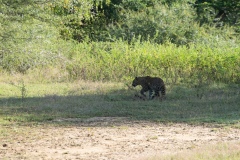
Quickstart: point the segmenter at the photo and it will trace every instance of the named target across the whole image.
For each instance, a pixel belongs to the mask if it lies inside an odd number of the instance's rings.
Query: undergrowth
[[[204,86],[215,82],[228,83],[240,83],[240,48],[236,46],[229,47],[229,46],[214,47],[208,46],[198,46],[194,45],[186,46],[179,46],[169,43],[162,45],[145,42],[144,43],[138,42],[131,45],[123,41],[116,42],[98,42],[74,44],[69,44],[68,49],[59,56],[52,58],[51,63],[47,63],[47,58],[45,65],[37,65],[33,67],[29,67],[26,71],[22,73],[24,77],[32,78],[34,82],[68,82],[78,80],[103,81],[128,82],[136,76],[144,76],[146,75],[162,77],[167,84],[177,84],[181,83],[185,84],[189,84],[193,86]],[[18,72],[18,66],[11,66],[11,72],[6,72],[3,67],[1,73],[5,78],[7,74],[14,75]],[[2,61],[8,61],[7,55]]]

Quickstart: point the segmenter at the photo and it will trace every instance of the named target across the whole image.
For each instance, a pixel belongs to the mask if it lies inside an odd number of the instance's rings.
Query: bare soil
[[[212,145],[220,143],[239,143],[240,139],[240,129],[202,125],[172,124],[168,124],[144,122],[136,122],[130,121],[126,118],[97,117],[85,120],[73,119],[62,119],[54,120],[59,122],[66,121],[70,121],[75,124],[60,127],[51,125],[27,126],[5,126],[4,130],[8,131],[7,133],[0,135],[0,159],[11,159],[15,160],[24,159],[35,160],[39,159],[48,160],[52,159],[57,160],[69,159],[92,160],[105,160],[109,159],[114,160],[137,159],[145,159],[159,155],[172,154],[184,151],[191,151],[197,148],[203,147],[207,145]]]

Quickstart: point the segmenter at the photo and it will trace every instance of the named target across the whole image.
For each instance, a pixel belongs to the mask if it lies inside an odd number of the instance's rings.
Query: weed
[[[22,103],[27,96],[27,91],[26,86],[24,82],[24,80],[21,80],[16,86],[12,81],[10,84],[16,87],[20,90],[21,96],[20,95],[21,99]]]

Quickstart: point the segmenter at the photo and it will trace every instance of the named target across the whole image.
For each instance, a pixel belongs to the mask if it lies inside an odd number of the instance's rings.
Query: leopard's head
[[[135,87],[138,85],[139,85],[139,78],[137,77],[136,76],[132,83],[132,86]]]

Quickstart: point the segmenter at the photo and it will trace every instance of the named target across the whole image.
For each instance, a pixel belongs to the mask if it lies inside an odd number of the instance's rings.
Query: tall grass
[[[233,83],[240,83],[240,48],[236,46],[229,47],[228,45],[216,47],[191,45],[189,46],[177,46],[171,43],[160,45],[146,42],[142,43],[138,41],[130,45],[127,42],[121,41],[115,42],[99,42],[71,44],[67,47],[63,46],[62,51],[57,58],[53,58],[50,62],[43,65],[39,65],[29,68],[24,76],[30,78],[32,74],[33,80],[43,82],[43,81],[66,82],[74,80],[108,81],[129,82],[135,76],[151,75],[152,76],[160,76],[165,80],[167,84],[172,84],[185,83],[200,86],[214,82]]]
[[[240,83],[240,73],[239,75],[240,67],[240,47],[223,47],[217,48],[189,46],[177,46],[171,43],[162,45],[154,44],[145,42],[145,43],[136,42],[135,44],[130,45],[123,41],[119,41],[114,43],[93,43],[89,44],[85,43],[77,44],[71,54],[71,60],[66,63],[66,70],[70,79],[81,79],[99,81],[122,81],[131,79],[135,76],[148,75],[163,77],[166,82],[170,84],[182,83],[201,84],[215,82],[236,83]]]

